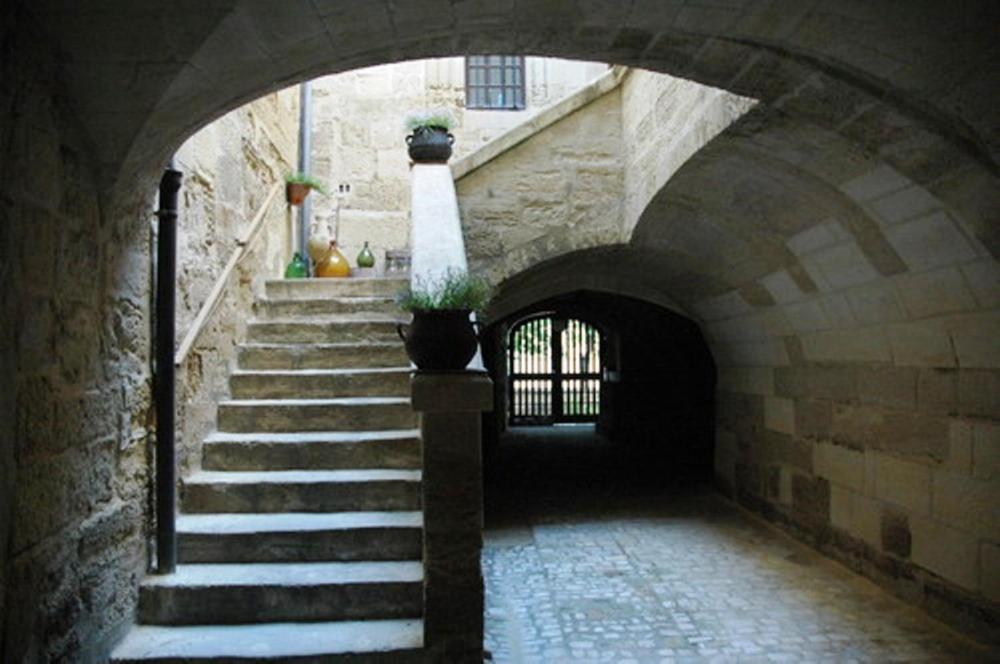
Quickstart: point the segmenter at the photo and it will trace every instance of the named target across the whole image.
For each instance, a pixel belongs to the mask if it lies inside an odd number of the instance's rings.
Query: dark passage
[[[667,309],[639,300],[603,293],[583,291],[534,304],[492,325],[486,333],[485,356],[496,386],[496,411],[488,417],[485,455],[487,520],[511,502],[569,502],[579,507],[591,501],[606,506],[609,499],[710,481],[712,463],[715,367],[699,328],[689,320]],[[525,326],[539,320],[570,321],[589,327],[600,335],[599,356],[600,403],[595,423],[529,427],[509,425],[516,406],[511,401],[511,347]]]

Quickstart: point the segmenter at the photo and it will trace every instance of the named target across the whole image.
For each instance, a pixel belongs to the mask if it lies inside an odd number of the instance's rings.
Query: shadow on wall
[[[611,294],[582,291],[538,302],[490,325],[484,332],[484,358],[495,384],[495,412],[484,416],[484,462],[488,478],[495,487],[516,486],[523,480],[597,490],[606,494],[638,488],[661,488],[679,481],[707,481],[711,480],[714,431],[715,365],[698,325],[678,314],[647,302]],[[512,324],[542,310],[585,321],[603,331],[606,341],[600,417],[595,426],[512,428],[508,425],[506,339]]]

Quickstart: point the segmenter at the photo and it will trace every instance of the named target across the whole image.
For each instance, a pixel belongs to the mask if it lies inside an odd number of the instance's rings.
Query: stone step
[[[416,427],[416,416],[411,407],[409,399],[404,397],[346,397],[325,399],[237,399],[224,401],[219,404],[217,420],[219,430],[238,433],[261,432],[333,431],[340,430],[368,431],[394,429],[407,429]]]
[[[348,511],[410,511],[420,509],[420,470],[365,470],[231,472],[199,471],[186,478],[182,487],[181,501],[183,513],[233,513],[329,512]]]
[[[335,297],[331,298],[305,299],[263,299],[258,301],[258,310],[264,318],[287,318],[321,316],[341,314],[364,314],[369,313],[398,314],[400,310],[393,297]]]
[[[370,620],[355,621],[178,626],[174,627],[143,625],[135,626],[111,654],[111,664],[232,664],[266,664],[289,663],[299,664],[380,662],[405,663],[424,662],[422,620]]]
[[[421,465],[421,452],[418,429],[365,432],[304,432],[277,434],[256,433],[240,434],[216,432],[206,438],[203,445],[202,467],[207,470],[227,470],[232,471],[384,468],[382,469],[419,469]]]
[[[179,565],[173,574],[148,577],[141,583],[138,610],[139,622],[143,624],[238,624],[289,621],[315,621],[418,618],[422,613],[423,574],[422,563],[414,561],[199,564]]]
[[[231,395],[237,399],[323,398],[355,396],[390,396],[405,397],[410,395],[410,366],[361,369],[258,370],[237,370],[230,375]]]
[[[276,299],[316,299],[343,296],[375,296],[392,297],[401,290],[408,287],[410,281],[406,278],[369,278],[321,279],[268,280],[265,285],[266,297]]]
[[[294,562],[317,561],[401,560],[420,560],[422,553],[422,512],[335,512],[327,513],[182,514],[177,517],[178,554],[181,563]]]
[[[370,368],[411,366],[403,345],[397,338],[392,341],[354,343],[312,344],[242,344],[239,349],[238,362],[240,368],[246,370],[274,369],[279,370],[301,369]]]
[[[390,341],[398,340],[396,328],[397,322],[403,318],[394,314],[366,314],[363,318],[344,315],[339,317],[328,317],[306,320],[285,319],[279,320],[254,320],[247,325],[247,340],[252,343],[296,343],[317,344],[339,342]]]

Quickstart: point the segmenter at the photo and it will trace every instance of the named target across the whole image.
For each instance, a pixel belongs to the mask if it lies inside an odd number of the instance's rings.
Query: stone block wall
[[[410,178],[404,121],[411,111],[443,107],[451,110],[456,119],[453,161],[473,152],[481,145],[532,116],[537,110],[578,88],[608,68],[601,64],[532,57],[526,58],[527,109],[520,111],[494,110],[469,110],[464,107],[464,57],[412,61],[367,68],[320,78],[313,82],[314,123],[312,156],[314,174],[333,188],[342,182],[351,184],[351,194],[344,199],[340,225],[342,251],[352,264],[366,239],[376,256],[378,269],[382,267],[385,250],[407,248],[409,240]],[[334,227],[336,197],[330,196],[314,200],[314,216],[318,223]]]
[[[623,220],[626,237],[630,234],[653,197],[686,161],[734,121],[756,105],[755,100],[691,81],[632,67],[622,83],[622,129],[625,176],[623,196],[624,200]]]
[[[846,192],[872,214],[888,243],[908,268],[886,277],[873,264],[874,248],[861,244],[836,222],[821,223],[786,240],[817,288],[805,293],[788,273],[779,270],[759,280],[771,303],[753,306],[742,296],[721,296],[698,307],[719,363],[716,471],[721,483],[740,501],[785,525],[826,552],[942,616],[976,629],[996,629],[1000,568],[996,565],[1000,534],[1000,482],[996,460],[1000,442],[1000,310],[1000,268],[987,250],[943,203],[885,167],[846,183]]]
[[[146,567],[150,410],[148,233],[152,199],[147,195],[113,203],[98,197],[98,174],[88,145],[77,132],[72,108],[68,107],[43,35],[15,4],[0,6],[0,150],[5,156],[0,162],[0,662],[98,661],[132,616],[136,586]]]
[[[137,585],[149,566],[151,527],[151,481],[155,424],[152,411],[150,357],[150,235],[155,205],[155,183],[129,197],[99,195],[100,176],[87,143],[77,134],[73,108],[67,108],[44,37],[22,11],[7,5],[0,9],[3,45],[0,120],[3,159],[0,165],[0,488],[0,662],[100,662],[133,619]],[[179,155],[179,167],[185,172],[179,237],[178,336],[180,340],[257,204],[293,161],[297,120],[294,92],[271,95],[213,124],[188,142]],[[245,269],[234,278],[239,296],[226,300],[179,376],[178,398],[184,462],[195,459],[204,423],[214,421],[214,400],[222,388],[240,326],[248,318],[252,281],[279,274],[285,260],[283,196],[279,195],[267,233]]]
[[[621,93],[616,88],[539,132],[459,179],[456,184],[470,269],[486,276],[496,283],[541,261],[584,248],[615,243],[621,238],[623,177],[621,119]]]
[[[275,182],[281,185],[286,174],[296,169],[298,114],[298,89],[293,87],[268,95],[235,110],[198,131],[175,153],[177,168],[183,172],[178,228],[177,341],[183,339],[238,242],[248,231],[254,215],[259,211]],[[267,209],[264,224],[249,256],[239,264],[227,283],[225,295],[183,365],[177,371],[178,390],[177,395],[178,458],[182,474],[198,464],[202,439],[214,429],[217,402],[228,394],[228,375],[236,360],[236,344],[245,338],[246,323],[252,316],[255,297],[262,294],[265,279],[281,278],[292,251],[292,215],[281,190]]]

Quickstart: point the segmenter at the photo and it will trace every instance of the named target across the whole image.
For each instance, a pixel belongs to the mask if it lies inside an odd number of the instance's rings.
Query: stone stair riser
[[[242,484],[238,483],[187,483],[182,490],[182,507],[186,513],[246,513],[376,511],[416,510],[420,508],[420,482],[399,480],[377,480],[361,482],[327,482]]]
[[[289,318],[332,315],[337,314],[361,314],[370,313],[390,314],[398,312],[398,307],[394,300],[390,299],[378,300],[354,300],[348,299],[284,300],[269,300],[261,302],[260,313],[267,318]]]
[[[372,431],[392,429],[408,429],[416,426],[416,416],[408,403],[363,405],[238,405],[222,403],[218,411],[218,426],[220,431],[238,433],[353,430],[358,431]]]
[[[281,375],[267,374],[235,374],[230,377],[230,385],[233,398],[240,399],[313,398],[332,398],[350,396],[389,396],[408,397],[410,393],[410,380],[409,369],[396,372],[341,374],[308,374],[304,375],[286,374]]]
[[[397,341],[396,321],[370,321],[300,322],[290,321],[274,322],[260,321],[249,324],[247,334],[249,341],[253,343],[326,343],[376,341]]]
[[[369,347],[319,348],[308,346],[274,346],[268,347],[246,346],[239,349],[239,367],[248,370],[283,370],[306,369],[361,368],[407,367],[410,363],[402,343],[392,343]]]
[[[378,279],[374,280],[354,279],[319,279],[288,281],[282,280],[265,282],[265,295],[271,299],[314,299],[328,297],[393,297],[409,285],[408,279]]]
[[[240,626],[146,626],[135,628],[111,655],[111,664],[424,664],[431,660],[423,649],[423,621],[419,619],[400,620],[279,623],[270,625],[251,624]],[[332,650],[322,644],[338,643]]]
[[[273,443],[267,442],[207,442],[203,447],[202,467],[208,470],[242,471],[381,468],[392,469],[419,469],[421,464],[421,453],[418,439],[397,439],[399,440],[367,441],[354,443],[334,442]]]
[[[110,664],[428,664],[427,652],[421,649],[396,651],[290,656],[280,654],[273,656],[246,656],[221,658],[213,655],[204,657],[192,656],[127,658],[113,657],[109,660]]]
[[[181,563],[305,562],[326,561],[407,560],[419,560],[422,552],[422,533],[420,528],[391,528],[387,527],[331,530],[225,534],[178,533],[178,556]]]
[[[238,624],[277,621],[351,620],[419,617],[422,612],[422,582],[387,582],[383,583],[360,583],[266,586],[197,586],[191,587],[145,586],[140,590],[139,609],[140,621],[147,624],[187,625],[192,624]]]

